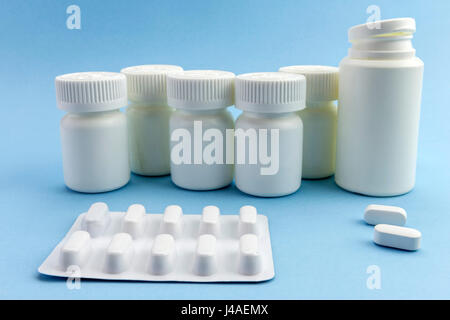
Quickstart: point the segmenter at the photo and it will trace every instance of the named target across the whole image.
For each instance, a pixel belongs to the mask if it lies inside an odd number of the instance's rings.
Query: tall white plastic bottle
[[[376,24],[365,24],[351,27],[348,34],[352,46],[349,50],[349,55],[341,61],[339,79],[339,98],[335,181],[341,187],[350,191],[372,196],[392,196],[408,193],[415,185],[415,176],[423,69],[423,62],[416,56],[411,40],[415,31],[415,20],[411,18],[400,18],[380,21]]]
[[[152,176],[158,176],[170,174],[170,148],[169,125],[170,117],[173,111],[173,109],[167,105],[166,78],[168,73],[179,72],[183,70],[181,67],[172,65],[141,65],[124,68],[120,71],[127,76],[128,97],[130,103],[126,112],[128,127],[129,151],[131,171],[139,175]]]

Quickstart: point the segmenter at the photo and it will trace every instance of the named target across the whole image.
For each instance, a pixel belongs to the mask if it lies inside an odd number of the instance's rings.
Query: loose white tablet
[[[406,211],[401,207],[372,204],[366,207],[364,214],[364,219],[369,225],[385,224],[402,226],[405,225],[407,217]]]
[[[374,242],[379,245],[384,246],[400,249],[411,251],[417,250],[420,248],[421,236],[421,232],[415,229],[404,227],[392,225],[384,224],[377,224],[374,229]]]

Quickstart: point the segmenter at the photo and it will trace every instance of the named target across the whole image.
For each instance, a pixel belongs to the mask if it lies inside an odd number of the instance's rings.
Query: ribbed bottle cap
[[[184,71],[180,66],[170,65],[140,65],[125,68],[121,70],[121,73],[125,74],[127,78],[128,96],[128,100],[135,102],[142,102],[150,104],[167,104],[166,78],[168,73],[179,72]]]
[[[351,42],[355,40],[377,37],[385,35],[393,35],[391,34],[406,35],[411,34],[415,32],[416,28],[415,20],[412,18],[396,18],[394,19],[390,19],[371,22],[354,26],[349,29],[348,34],[349,41]]]
[[[57,102],[59,108],[69,112],[98,112],[119,109],[127,104],[127,95],[126,78],[124,74],[109,72],[82,72],[80,73],[74,73],[57,76],[55,79],[56,94]]]
[[[224,108],[233,105],[234,91],[234,81],[235,75],[230,72],[214,70],[191,70],[178,73],[167,74],[167,86],[168,104],[173,107],[181,109],[200,110],[211,110]]]
[[[335,67],[314,65],[297,65],[295,66],[288,66],[280,68],[279,71],[282,72],[304,75],[307,83],[306,88],[306,101],[332,101],[338,99],[338,81],[339,69]]]
[[[276,72],[263,72],[259,73],[249,73],[236,76],[236,107],[245,111],[264,113],[280,113],[297,111],[305,108],[305,99],[306,81],[304,76],[295,74]]]

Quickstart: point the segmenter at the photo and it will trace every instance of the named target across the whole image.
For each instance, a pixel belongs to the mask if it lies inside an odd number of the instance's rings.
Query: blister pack
[[[98,202],[92,205],[87,212],[80,215],[67,234],[37,270],[43,274],[61,277],[74,277],[110,280],[163,281],[200,282],[259,282],[274,278],[274,268],[267,216],[257,214],[256,208],[249,206],[242,206],[238,215],[221,215],[218,207],[212,206],[204,207],[201,215],[183,214],[182,208],[176,205],[169,205],[162,214],[146,213],[144,206],[137,204],[131,205],[126,212],[110,212],[106,203]]]

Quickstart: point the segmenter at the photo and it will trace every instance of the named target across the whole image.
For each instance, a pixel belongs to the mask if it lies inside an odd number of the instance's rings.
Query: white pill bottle
[[[275,197],[287,195],[296,192],[299,188],[301,183],[302,163],[303,123],[297,112],[305,107],[305,94],[306,82],[305,77],[301,75],[277,72],[243,74],[236,77],[236,107],[244,111],[236,120],[235,139],[235,183],[238,189],[247,194],[264,197]]]
[[[352,46],[349,50],[349,55],[340,62],[336,167],[335,178],[337,184],[346,190],[372,196],[393,196],[407,193],[414,187],[415,178],[423,69],[423,62],[417,57],[411,41],[415,30],[415,20],[411,18],[399,18],[360,25],[350,28],[348,35]]]
[[[57,101],[59,108],[68,112],[62,119],[60,125],[64,178],[66,184],[70,189],[81,192],[94,193],[110,191],[124,186],[130,180],[130,172],[128,156],[127,127],[126,117],[119,109],[127,105],[127,93],[126,78],[123,74],[107,72],[84,72],[61,75],[55,78],[55,82]]]
[[[191,70],[180,73],[168,74],[167,81],[168,104],[176,109],[170,120],[171,156],[171,176],[173,183],[182,188],[193,190],[212,190],[225,187],[232,183],[234,170],[233,159],[233,138],[234,120],[227,107],[233,105],[234,97],[234,74],[230,72],[214,70]]]
[[[128,96],[130,103],[126,111],[128,125],[129,147],[130,165],[131,171],[139,175],[152,176],[158,176],[170,174],[170,151],[169,120],[173,110],[167,103],[166,82],[166,77],[169,72],[179,72],[183,70],[181,67],[172,65],[140,65],[122,69],[121,72],[127,76]]]
[[[338,76],[339,72],[338,68],[329,66],[307,65],[300,65],[296,66],[289,66],[280,68],[279,71],[304,75],[307,83],[306,90],[306,108],[298,112],[303,122],[303,153],[302,178],[309,179],[319,179],[328,177],[334,174],[335,166],[336,135],[337,119],[337,110],[335,102],[338,98]]]

